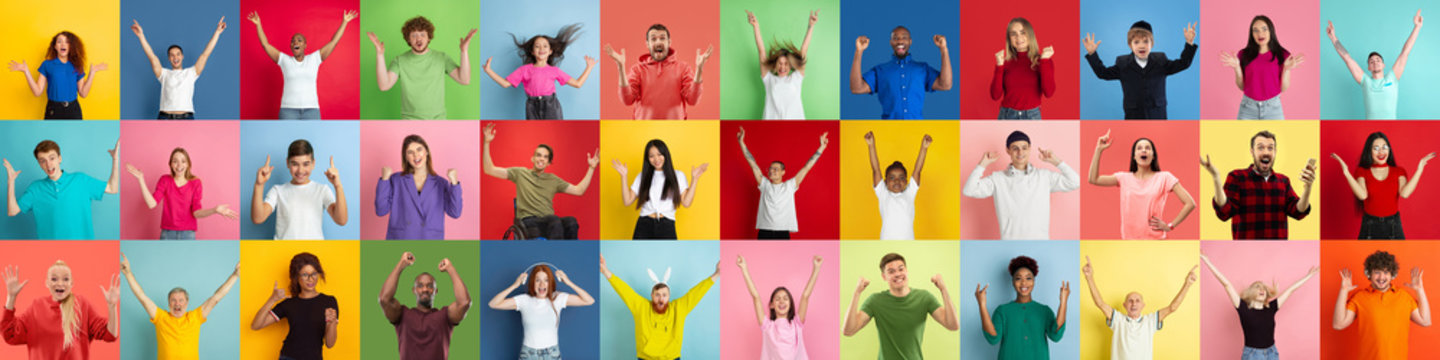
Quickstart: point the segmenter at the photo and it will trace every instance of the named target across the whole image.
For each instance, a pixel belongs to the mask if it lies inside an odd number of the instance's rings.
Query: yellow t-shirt
[[[188,312],[182,317],[174,317],[168,312],[158,308],[151,322],[155,325],[157,345],[157,360],[199,360],[198,348],[201,325],[207,320],[198,308]]]
[[[651,307],[650,301],[635,292],[618,276],[610,276],[609,281],[634,317],[637,358],[648,360],[669,360],[681,358],[685,318],[694,308],[713,284],[713,280],[706,278],[688,291],[685,295],[671,301],[665,314],[657,314]]]

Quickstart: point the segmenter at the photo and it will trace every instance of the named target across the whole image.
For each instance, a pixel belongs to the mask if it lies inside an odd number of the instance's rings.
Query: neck
[[[1259,53],[1267,53],[1271,50],[1269,49],[1268,44],[1262,43],[1260,44],[1259,45]]]
[[[306,178],[292,178],[291,184],[298,185],[305,185],[311,182],[310,179]]]
[[[298,61],[303,61],[305,55],[302,51],[301,53],[297,53],[292,56],[292,57]]]
[[[1023,171],[1027,170],[1029,166],[1028,162],[1024,163],[1013,163],[1012,161],[1011,167],[1015,168],[1016,170]]]
[[[548,58],[546,59],[537,59],[537,61],[532,65],[535,67],[544,67],[548,66]]]
[[[1372,71],[1372,77],[1375,79],[1382,79],[1384,76],[1384,69],[1377,71]]]
[[[911,289],[907,286],[902,286],[900,287],[893,287],[889,288],[889,293],[894,296],[898,297],[902,297],[906,296],[910,293]]]
[[[411,52],[418,55],[422,55],[427,54],[429,50],[428,45],[425,49],[421,50],[416,50],[413,48],[411,48]]]
[[[298,297],[304,299],[308,299],[313,298],[319,295],[318,291],[311,289],[302,289],[302,290]]]
[[[184,316],[185,312],[182,310],[173,310],[173,309],[167,312],[171,315],[171,316],[179,318]]]
[[[58,180],[62,175],[63,177],[63,171],[57,171],[53,174],[48,174],[48,178],[52,180],[53,181],[58,181]]]
[[[1139,312],[1127,312],[1126,316],[1133,319],[1137,319],[1143,316],[1143,314]]]
[[[1259,175],[1264,176],[1270,176],[1273,172],[1273,168],[1263,168],[1257,164],[1253,166],[1254,171]]]
[[[1134,174],[1138,177],[1146,177],[1154,173],[1149,166],[1137,166],[1137,169]]]
[[[1248,306],[1253,309],[1263,309],[1267,303],[1263,300],[1251,300],[1248,302]]]
[[[1032,296],[1027,294],[1019,294],[1016,299],[1015,302],[1020,303],[1028,303],[1032,301]]]

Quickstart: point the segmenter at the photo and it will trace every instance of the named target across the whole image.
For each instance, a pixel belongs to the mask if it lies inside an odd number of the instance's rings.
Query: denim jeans
[[[177,113],[179,114],[173,113],[158,112],[156,120],[194,120],[194,112]]]
[[[320,108],[280,108],[278,119],[281,120],[321,120]]]
[[[561,354],[558,345],[542,349],[535,349],[523,346],[518,357],[519,360],[561,360]]]
[[[528,96],[525,107],[527,120],[563,120],[563,109],[557,97],[553,94],[542,96]]]
[[[160,240],[196,240],[195,231],[186,231],[166,230],[162,229],[160,236]]]
[[[1041,120],[1041,111],[1039,106],[1026,110],[1018,110],[1006,107],[1001,107],[999,111],[998,118],[1000,120]]]
[[[1284,120],[1284,111],[1279,95],[1263,101],[1257,101],[1246,96],[1243,97],[1238,111],[1237,119],[1244,120]]]
[[[1270,346],[1272,347],[1261,349],[1249,347],[1244,347],[1241,358],[1243,360],[1279,360],[1279,354],[1276,346]]]
[[[1405,238],[1401,221],[1400,214],[1398,213],[1385,217],[1377,217],[1367,214],[1363,214],[1360,228],[1359,239],[1365,240],[1380,239],[1388,239],[1401,240]]]

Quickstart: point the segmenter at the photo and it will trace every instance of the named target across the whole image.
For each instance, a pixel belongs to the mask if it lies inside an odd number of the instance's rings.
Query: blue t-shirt
[[[863,74],[864,81],[872,87],[872,94],[878,95],[882,108],[881,119],[923,119],[922,115],[926,93],[935,91],[931,86],[941,73],[926,63],[910,60],[914,56],[897,57],[892,54],[892,58],[886,62],[875,66]]]
[[[63,62],[57,59],[52,59],[43,61],[39,69],[39,73],[47,79],[47,96],[50,101],[67,102],[75,101],[77,99],[78,87],[78,83],[86,74],[76,71],[72,64]]]
[[[17,200],[21,212],[33,212],[38,239],[94,239],[91,202],[101,200],[105,193],[107,183],[84,174],[63,172],[58,180],[51,180],[48,176],[32,182]]]
[[[1362,86],[1364,93],[1364,100],[1366,111],[1366,118],[1373,120],[1393,120],[1397,118],[1398,95],[1398,81],[1392,72],[1386,72],[1382,79],[1377,80],[1368,74],[1362,77]]]

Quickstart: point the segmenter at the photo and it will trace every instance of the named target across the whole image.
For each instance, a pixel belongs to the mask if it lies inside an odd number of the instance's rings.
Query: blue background
[[[1015,257],[1025,255],[1035,259],[1039,267],[1032,295],[1035,302],[1047,305],[1054,311],[1059,311],[1058,299],[1062,281],[1069,281],[1071,292],[1067,301],[1066,328],[1060,342],[1047,341],[1052,359],[1077,359],[1079,355],[1080,319],[1080,296],[1089,296],[1079,278],[1079,243],[1075,241],[961,241],[961,283],[955,287],[962,292],[959,305],[961,342],[961,358],[970,359],[997,358],[999,345],[990,345],[984,338],[977,301],[973,295],[965,293],[978,284],[990,284],[987,293],[987,305],[992,314],[996,307],[1014,301],[1017,296],[1008,273],[1009,262]]]
[[[889,45],[889,34],[896,26],[905,25],[912,34],[911,54],[916,60],[926,62],[937,70],[941,69],[940,55],[932,40],[933,34],[945,35],[951,57],[953,80],[956,85],[952,90],[927,93],[924,111],[924,119],[959,119],[959,106],[958,84],[960,80],[958,58],[960,42],[958,20],[959,14],[959,1],[947,1],[903,0],[899,1],[841,0],[840,86],[841,118],[846,119],[879,119],[882,112],[877,95],[859,95],[851,93],[849,87],[850,72],[855,50],[855,41],[858,36],[868,36],[871,42],[862,58],[862,72],[890,59],[894,52]]]
[[[599,119],[599,89],[603,87],[599,79],[599,71],[614,69],[604,67],[609,58],[601,55],[599,7],[599,1],[568,0],[546,1],[542,4],[529,2],[498,0],[481,0],[481,26],[478,35],[480,63],[472,64],[472,79],[480,88],[481,120],[509,119],[524,120],[526,96],[521,87],[501,88],[483,72],[484,59],[493,57],[492,69],[503,78],[522,65],[511,37],[512,33],[523,41],[534,35],[554,36],[562,26],[574,23],[582,23],[582,30],[575,43],[568,46],[564,58],[559,64],[560,69],[573,78],[578,78],[584,71],[586,54],[598,60],[585,85],[579,89],[556,83],[556,93],[567,119]]]
[[[252,195],[256,171],[265,164],[266,155],[270,155],[274,169],[269,180],[264,187],[264,191],[270,191],[271,187],[289,182],[291,178],[286,162],[288,147],[291,142],[297,139],[307,139],[314,149],[315,167],[311,173],[310,180],[321,184],[330,185],[323,172],[328,168],[330,156],[334,156],[336,166],[340,171],[342,184],[345,188],[349,220],[345,226],[336,225],[327,213],[322,221],[326,239],[358,239],[360,232],[360,193],[359,162],[359,123],[354,121],[246,121],[241,123],[240,184],[241,188],[240,217],[242,239],[273,239],[275,232],[275,214],[271,215],[264,223],[257,225],[250,221]]]
[[[618,298],[601,299],[600,287],[609,287],[598,273],[598,258],[599,244],[595,242],[497,242],[481,241],[481,299],[486,303],[500,291],[514,283],[517,276],[537,262],[547,262],[564,271],[572,280],[595,298],[598,303],[583,307],[568,307],[562,310],[559,336],[562,356],[568,359],[598,359],[601,304],[607,302],[621,303]],[[501,359],[514,358],[519,353],[523,339],[520,312],[495,310],[481,304],[481,337],[486,345],[481,348],[481,359]],[[557,281],[556,291],[576,294],[573,289]],[[522,285],[507,297],[525,294],[526,287]]]
[[[146,293],[157,306],[157,316],[170,316],[162,313],[168,309],[168,292],[175,287],[183,287],[189,294],[189,310],[198,309],[229,277],[239,259],[238,241],[188,241],[178,242],[122,241],[120,249],[130,260],[132,272]],[[239,307],[240,286],[238,280],[228,294],[212,309],[200,333],[200,353],[207,359],[238,359],[240,322]],[[150,322],[145,310],[136,298],[127,283],[122,279],[123,294],[121,308],[122,325],[121,359],[155,359],[156,353],[155,326]]]
[[[73,173],[83,173],[105,182],[110,175],[112,160],[107,151],[111,149],[119,138],[119,122],[56,122],[34,121],[0,121],[0,155],[9,160],[16,171],[20,171],[15,183],[15,194],[18,199],[32,182],[46,177],[33,156],[34,147],[41,141],[48,139],[58,143],[62,159],[60,169]],[[119,239],[119,194],[105,194],[101,201],[91,201],[95,239]],[[27,212],[12,217],[8,216],[0,217],[0,239],[35,239],[37,235],[33,213]],[[122,179],[129,174],[121,173]],[[125,144],[121,144],[122,155]]]
[[[605,255],[609,269],[615,276],[619,276],[645,299],[649,299],[649,289],[654,286],[645,269],[653,269],[658,277],[663,277],[666,267],[672,268],[672,275],[669,282],[672,301],[684,295],[694,286],[714,273],[719,254],[719,243],[713,241],[656,242],[606,241],[601,244],[601,251]],[[609,359],[635,358],[634,322],[631,313],[605,278],[597,273],[597,279],[602,282],[597,298],[601,301],[601,358]],[[685,324],[682,354],[682,359],[718,359],[720,342],[719,309],[719,285],[717,281],[687,317]]]
[[[1337,38],[1363,69],[1368,69],[1366,62],[1370,52],[1379,52],[1385,61],[1386,73],[1390,72],[1413,26],[1412,19],[1417,9],[1433,19],[1440,17],[1436,6],[1424,6],[1428,1],[1410,0],[1338,1],[1321,1],[1321,17],[1317,31],[1321,31],[1320,60],[1321,94],[1321,119],[1366,119],[1362,88],[1354,80],[1342,59],[1335,51],[1324,31],[1327,20],[1334,22]],[[1434,66],[1440,59],[1440,34],[1422,29],[1411,52],[1404,72],[1400,80],[1399,101],[1397,113],[1398,119],[1434,119],[1440,115],[1440,109],[1434,100],[1435,83],[1440,83],[1440,73]]]
[[[1168,1],[1162,6],[1125,0],[1087,0],[1081,2],[1080,34],[1093,33],[1100,43],[1097,53],[1105,66],[1113,66],[1117,56],[1131,53],[1126,36],[1131,24],[1142,19],[1150,23],[1156,35],[1152,52],[1162,52],[1171,60],[1179,59],[1185,44],[1183,30],[1190,21],[1197,23],[1195,44],[1200,46],[1190,68],[1167,78],[1168,119],[1199,119],[1199,62],[1217,61],[1218,51],[1207,47],[1199,33],[1199,3],[1195,0]],[[1081,46],[1077,64],[1080,68],[1081,119],[1124,119],[1123,94],[1119,81],[1108,81],[1097,78],[1085,59],[1084,47]]]
[[[126,0],[121,2],[121,65],[119,69],[121,80],[121,119],[154,119],[158,111],[161,87],[138,40],[129,28],[135,19],[139,21],[152,48],[164,68],[171,68],[166,51],[170,45],[180,45],[185,55],[182,67],[192,67],[209,41],[221,16],[225,17],[227,28],[222,34],[201,75],[196,82],[193,100],[197,119],[237,119],[239,115],[239,77],[238,46],[241,25],[252,26],[239,14],[238,1]]]

